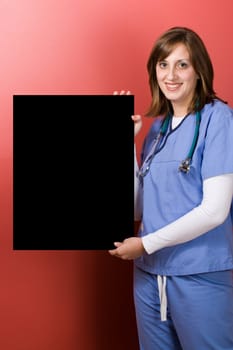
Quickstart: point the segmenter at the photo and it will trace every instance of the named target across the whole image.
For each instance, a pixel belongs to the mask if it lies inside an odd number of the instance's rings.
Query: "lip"
[[[182,83],[165,83],[165,86],[167,90],[173,92],[171,91],[176,91],[181,87]]]

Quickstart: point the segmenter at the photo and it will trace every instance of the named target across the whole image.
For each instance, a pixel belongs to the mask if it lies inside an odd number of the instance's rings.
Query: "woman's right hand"
[[[136,136],[139,132],[142,126],[142,120],[141,115],[133,115],[132,118],[134,122],[134,135]]]
[[[134,122],[134,135],[136,136],[139,132],[142,126],[142,119],[141,115],[132,115],[132,119]],[[131,93],[132,92],[128,91],[121,90],[120,92],[116,91],[114,91],[113,95],[131,95]]]

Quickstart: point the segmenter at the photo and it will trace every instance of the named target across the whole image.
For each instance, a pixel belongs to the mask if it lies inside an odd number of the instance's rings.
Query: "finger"
[[[114,242],[114,246],[118,248],[119,247],[123,244],[120,242]]]
[[[141,120],[141,115],[132,115],[132,119],[136,122]]]
[[[114,91],[113,94],[114,95],[131,95],[131,91],[127,90],[129,91],[121,90],[120,93],[118,91]]]
[[[112,255],[116,255],[116,249],[112,249],[114,250],[108,250],[108,252]]]
[[[110,255],[118,258],[121,258],[121,256],[122,255],[118,254],[117,249],[112,249],[114,250],[110,250],[108,251]]]

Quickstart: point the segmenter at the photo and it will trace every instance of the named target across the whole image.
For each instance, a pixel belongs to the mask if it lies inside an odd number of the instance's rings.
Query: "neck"
[[[186,115],[188,111],[187,106],[182,105],[172,104],[174,115],[174,117],[182,117]]]
[[[187,113],[187,109],[186,108],[184,109],[177,109],[179,110],[175,109],[174,110],[174,115],[172,116],[177,117],[184,117]]]

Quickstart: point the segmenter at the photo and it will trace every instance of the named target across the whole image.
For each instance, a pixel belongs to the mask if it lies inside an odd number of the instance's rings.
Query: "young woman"
[[[134,259],[134,295],[140,350],[233,350],[233,243],[232,222],[233,174],[233,110],[221,99],[217,96],[213,88],[213,68],[209,55],[201,38],[192,29],[181,27],[173,27],[160,36],[152,49],[147,65],[152,99],[147,115],[156,117],[144,142],[141,157],[141,164],[138,170],[135,157],[135,216],[142,221],[137,237],[131,237],[121,242],[115,242],[115,249],[108,251],[111,255],[124,259]],[[136,135],[141,128],[143,119],[138,115],[134,115]]]

